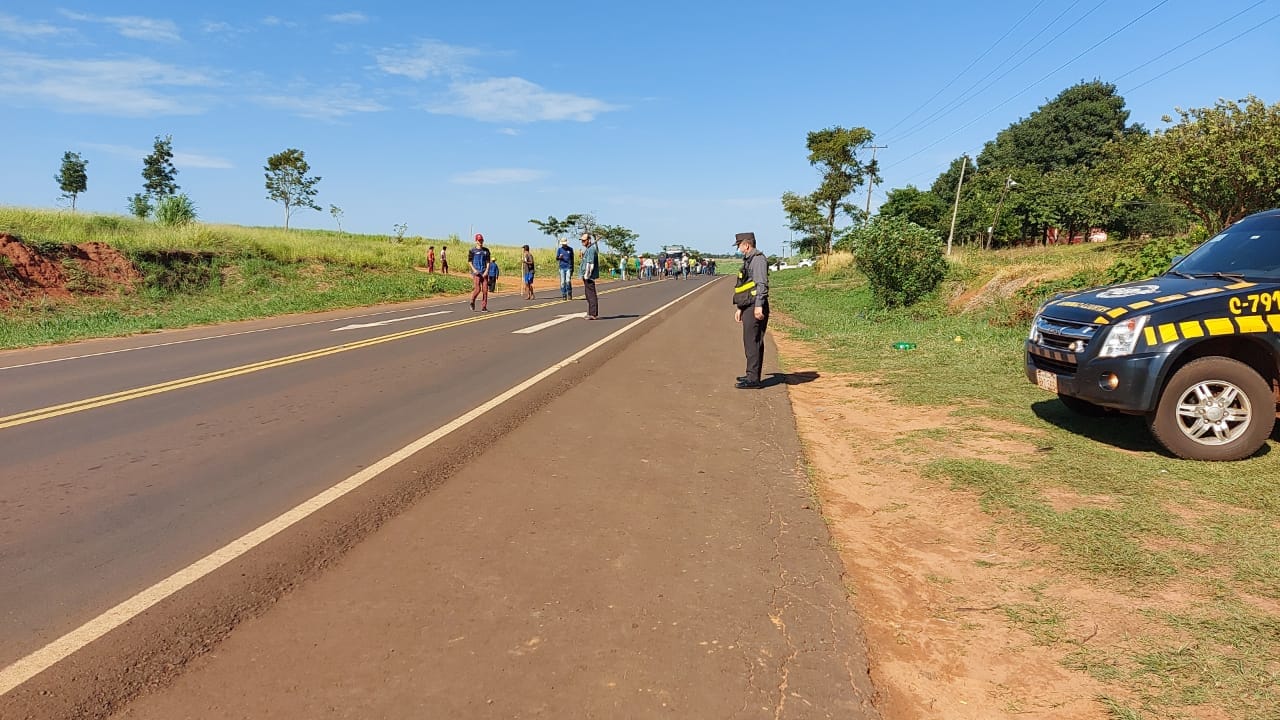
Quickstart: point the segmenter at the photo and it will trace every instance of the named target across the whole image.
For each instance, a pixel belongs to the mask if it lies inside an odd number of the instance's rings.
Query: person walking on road
[[[484,247],[484,239],[482,234],[477,233],[474,238],[475,245],[468,253],[468,262],[473,278],[473,291],[470,304],[472,310],[475,310],[475,299],[480,295],[482,302],[481,311],[488,311],[487,304],[489,291],[488,278],[493,263],[490,251]]]
[[[434,273],[435,271],[436,255],[434,246],[429,246],[427,254],[427,273]]]
[[[757,249],[754,233],[738,233],[735,237],[736,249],[744,256],[733,298],[736,309],[735,318],[743,326],[743,341],[746,360],[746,374],[738,378],[735,387],[739,389],[756,389],[762,387],[761,377],[764,353],[764,338],[769,316],[768,289],[768,265],[766,256]]]
[[[447,259],[447,246],[442,245],[440,252],[440,258],[442,273],[447,275],[449,272],[449,267]]]
[[[588,307],[586,319],[595,321],[599,317],[596,281],[599,277],[598,258],[598,247],[589,233],[583,233],[581,238],[584,248],[581,263],[581,275]]]
[[[522,255],[521,264],[524,294],[523,295],[524,299],[530,300],[534,299],[534,293],[532,285],[534,277],[534,259],[529,246],[527,244],[522,246]]]
[[[572,300],[572,287],[571,280],[574,263],[574,251],[570,246],[567,238],[560,238],[556,256],[560,276],[560,280],[562,300]]]

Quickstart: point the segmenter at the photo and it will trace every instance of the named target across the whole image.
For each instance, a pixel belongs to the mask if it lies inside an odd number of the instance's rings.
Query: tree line
[[[143,190],[126,198],[126,207],[131,214],[140,219],[154,218],[159,224],[180,225],[192,222],[197,218],[197,208],[187,194],[181,193],[176,179],[178,171],[173,162],[172,135],[155,136],[152,151],[142,159]],[[310,167],[302,150],[290,148],[269,157],[264,167],[267,198],[283,205],[286,231],[293,214],[300,209],[322,210],[315,200],[320,177],[309,175]],[[74,214],[78,196],[88,190],[87,161],[78,152],[65,151],[59,171],[54,178],[62,192],[61,197],[69,201]],[[330,213],[340,225],[342,210],[335,205],[330,205]]]
[[[901,218],[949,241],[988,248],[1019,244],[1046,243],[1086,236],[1093,227],[1121,237],[1172,235],[1198,224],[1211,234],[1248,214],[1280,205],[1280,103],[1270,106],[1252,95],[1239,101],[1220,100],[1210,108],[1176,109],[1177,121],[1166,115],[1167,129],[1151,131],[1129,121],[1129,112],[1114,85],[1097,80],[1074,85],[996,135],[975,157],[960,156],[924,190],[911,185],[890,190],[877,216]],[[880,180],[877,161],[865,162],[857,155],[873,142],[875,134],[865,128],[834,127],[807,134],[808,162],[820,171],[819,187],[805,195],[787,191],[780,199],[790,226],[799,236],[798,250],[813,254],[851,245],[855,229],[873,220],[850,197],[862,185]]]

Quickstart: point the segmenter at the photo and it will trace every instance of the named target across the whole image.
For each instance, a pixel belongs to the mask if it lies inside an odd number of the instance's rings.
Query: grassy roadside
[[[179,228],[167,228],[131,218],[0,207],[0,233],[9,233],[38,248],[97,241],[121,251],[145,276],[137,292],[124,296],[84,294],[74,302],[34,300],[4,311],[0,328],[1,349],[305,312],[413,300],[440,294],[458,294],[470,288],[470,281],[458,271],[465,266],[469,245],[455,237],[444,240],[415,237],[396,238],[324,231],[197,224]],[[447,276],[420,273],[428,246],[447,247],[454,275]],[[512,277],[519,271],[519,247],[495,246],[491,248],[503,274]],[[537,248],[534,259],[545,274],[554,262],[552,248]]]
[[[925,439],[938,440],[988,418],[1027,428],[1014,436],[1035,450],[992,460],[932,457],[920,450],[908,451],[919,474],[945,486],[976,492],[984,512],[1039,536],[1048,551],[1041,562],[1073,582],[1130,598],[1126,642],[1103,645],[1078,643],[1059,631],[1064,614],[1091,612],[1050,589],[1035,607],[1006,608],[1006,621],[1058,652],[1064,666],[1091,675],[1115,691],[1098,702],[1114,718],[1226,717],[1265,720],[1280,719],[1280,471],[1271,454],[1232,464],[1187,462],[1165,455],[1149,437],[1140,418],[1079,418],[1025,380],[1022,369],[1023,317],[1033,298],[985,291],[1033,279],[1028,289],[1045,289],[1069,276],[1096,277],[1111,257],[1095,245],[989,253],[959,258],[952,281],[935,299],[905,311],[886,312],[874,308],[862,277],[849,268],[822,273],[797,269],[772,275],[774,305],[796,322],[784,330],[820,349],[822,370],[857,373],[880,393],[893,395],[904,413],[914,406],[947,408],[955,422],[947,431],[925,430],[899,439],[904,448],[929,447]],[[893,350],[896,341],[916,342],[916,350]]]

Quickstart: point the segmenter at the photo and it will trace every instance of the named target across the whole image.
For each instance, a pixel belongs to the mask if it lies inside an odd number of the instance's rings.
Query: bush
[[[901,217],[878,217],[869,223],[853,231],[850,236],[858,269],[866,275],[874,297],[884,307],[910,306],[937,288],[946,275],[947,266],[940,237],[935,232],[919,226]]]
[[[190,224],[196,220],[196,208],[190,198],[184,194],[166,196],[157,202],[154,211],[156,220],[159,224],[167,226],[178,226]]]
[[[1123,256],[1107,270],[1107,281],[1112,282],[1122,282],[1150,278],[1164,273],[1170,268],[1174,257],[1188,253],[1207,238],[1207,234],[1202,228],[1186,236],[1177,237],[1155,238],[1144,244],[1138,253]]]

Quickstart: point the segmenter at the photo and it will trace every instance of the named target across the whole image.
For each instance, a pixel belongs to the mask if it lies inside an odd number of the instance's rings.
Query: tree
[[[584,233],[595,235],[598,222],[594,215],[590,213],[576,213],[566,216],[564,221],[566,225],[566,229],[573,230],[575,235],[580,235]]]
[[[863,127],[848,129],[838,126],[808,133],[806,145],[809,150],[808,159],[811,165],[820,169],[823,176],[818,188],[811,195],[812,200],[825,214],[825,226],[823,230],[825,249],[829,252],[833,247],[837,234],[836,221],[839,213],[843,213],[855,221],[861,219],[862,212],[846,200],[865,180],[873,182],[879,178],[875,161],[865,166],[856,158],[856,148],[872,141],[875,134]]]
[[[176,182],[177,169],[173,165],[172,139],[171,135],[166,135],[163,139],[159,136],[155,137],[152,153],[145,158],[142,173],[144,180],[144,189],[149,196],[157,201],[175,194],[179,188]]]
[[[1242,101],[1219,100],[1213,107],[1184,110],[1178,108],[1179,122],[1166,130],[1158,131],[1129,147],[1129,169],[1151,194],[1172,198],[1202,221],[1211,234],[1248,214],[1280,205],[1280,103],[1269,106],[1251,94]]]
[[[884,307],[910,306],[937,288],[946,275],[947,269],[941,238],[933,231],[916,225],[900,217],[881,216],[853,231],[847,240],[853,247],[857,266],[868,278],[873,296]]]
[[[141,220],[146,219],[151,213],[153,208],[148,195],[141,193],[135,193],[134,195],[127,198],[127,203],[130,213]]]
[[[60,171],[55,177],[63,194],[62,197],[69,199],[71,203],[71,209],[74,214],[76,207],[76,201],[78,194],[87,191],[87,174],[86,170],[87,162],[78,153],[66,151],[63,157]]]
[[[569,223],[565,220],[560,220],[550,215],[545,222],[534,219],[528,221],[537,226],[543,234],[548,235],[554,241],[565,234],[570,228]]]
[[[334,204],[330,204],[329,208],[329,212],[334,219],[337,225],[339,234],[342,234],[341,220],[344,214],[342,209]]]
[[[977,159],[978,167],[984,171],[995,170],[1006,172],[1010,169],[1030,167],[1041,173],[1081,165],[1092,167],[1103,157],[1103,149],[1110,142],[1130,134],[1144,132],[1139,125],[1126,126],[1129,115],[1123,97],[1117,94],[1115,85],[1096,80],[1071,86],[1033,112],[1026,118],[1011,125],[986,144]]]
[[[310,169],[303,150],[289,148],[268,158],[265,170],[265,185],[269,199],[283,204],[285,215],[285,229],[288,230],[291,216],[299,208],[321,209],[314,199],[317,194],[315,186],[322,178],[306,176]]]
[[[639,236],[634,232],[622,226],[600,225],[596,227],[596,236],[603,243],[622,256],[632,256],[635,251],[635,242]]]
[[[789,191],[783,194],[782,199],[783,210],[787,216],[789,229],[799,234],[799,238],[794,244],[794,251],[804,254],[813,255],[824,252],[828,249],[827,225],[822,212],[814,198],[809,195],[801,196]]]
[[[922,191],[912,185],[903,188],[891,190],[885,203],[881,205],[878,212],[882,216],[891,216],[902,217],[915,224],[928,228],[938,228],[943,222],[944,218],[949,219],[950,204],[930,191]]]

